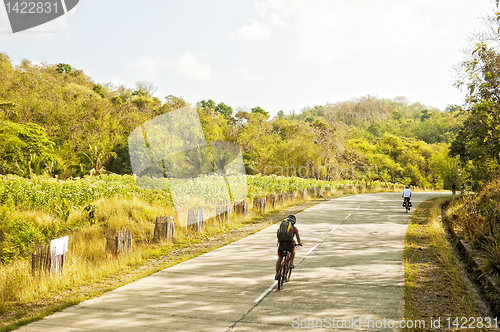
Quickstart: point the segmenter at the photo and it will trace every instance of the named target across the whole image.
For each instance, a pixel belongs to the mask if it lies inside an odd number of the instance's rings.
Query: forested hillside
[[[460,107],[451,106],[444,111],[409,102],[403,98],[389,100],[369,96],[358,99],[308,108],[288,114],[281,111],[273,119],[262,107],[235,111],[223,102],[215,102],[209,99],[198,102],[196,106],[208,141],[224,141],[236,143],[242,148],[247,174],[273,174],[331,180],[347,179],[362,182],[377,180],[398,183],[411,183],[418,186],[440,188],[450,186],[453,181],[461,181],[457,161],[448,156],[448,145],[454,137],[465,116]],[[137,126],[156,116],[187,105],[181,97],[168,96],[161,100],[155,96],[153,83],[141,82],[131,89],[96,83],[81,71],[66,64],[52,64],[35,65],[26,60],[15,67],[6,54],[0,54],[0,156],[0,174],[15,174],[26,177],[36,174],[47,174],[64,178],[109,172],[120,174],[131,174],[127,143],[128,136]]]

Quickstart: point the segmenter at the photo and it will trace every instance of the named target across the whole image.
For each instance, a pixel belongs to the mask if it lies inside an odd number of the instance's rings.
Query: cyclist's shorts
[[[287,243],[280,243],[278,249],[278,255],[281,257],[285,256],[285,251],[289,251],[292,253],[294,248],[294,244],[291,242]]]

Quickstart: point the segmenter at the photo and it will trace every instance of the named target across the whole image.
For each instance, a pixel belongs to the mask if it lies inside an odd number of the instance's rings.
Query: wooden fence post
[[[175,228],[175,224],[174,217],[170,217],[164,216],[160,215],[162,216],[156,217],[154,232],[154,240],[157,241],[161,240],[161,239],[166,237],[167,241],[172,241],[174,237]]]
[[[331,195],[331,191],[332,191],[331,187],[325,187],[324,192],[324,193],[326,196],[330,196]]]
[[[216,219],[220,222],[226,222],[230,220],[231,220],[232,212],[232,206],[230,203],[229,205],[227,201],[221,201],[223,202],[218,202],[216,206]]]
[[[258,198],[254,198],[253,203],[253,209],[263,213],[265,212],[265,205],[266,199],[261,197],[256,197]]]
[[[106,237],[106,251],[116,255],[120,254],[124,252],[127,253],[131,250],[132,246],[132,231],[130,230],[123,229],[119,231],[113,230],[108,230]]]
[[[175,224],[174,217],[170,217],[168,218],[167,231],[167,241],[173,241],[175,234]]]
[[[239,203],[234,205],[234,212],[237,214],[242,214],[246,216],[247,214],[248,216],[248,202],[244,201],[243,201]]]
[[[55,248],[51,249],[50,243],[46,245],[42,244],[35,244],[33,250],[31,258],[31,262],[32,274],[36,271],[46,271],[53,275],[57,272],[62,276],[64,263],[65,254],[56,255]]]
[[[192,228],[196,228],[198,230],[202,229],[204,226],[204,210],[202,209],[195,209],[193,210],[188,210],[188,219],[187,226]]]

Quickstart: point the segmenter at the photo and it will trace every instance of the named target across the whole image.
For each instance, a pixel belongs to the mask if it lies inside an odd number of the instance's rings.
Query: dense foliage
[[[361,99],[303,109],[299,114],[280,112],[274,119],[260,107],[234,112],[231,106],[208,99],[196,104],[207,141],[222,141],[236,143],[240,146],[248,174],[271,174],[328,180],[351,180],[366,183],[372,181],[403,182],[425,187],[449,187],[453,181],[461,181],[455,161],[449,157],[445,147],[454,136],[464,116],[460,107],[450,107],[444,112],[416,103],[411,104],[403,98],[387,100],[369,96]],[[15,174],[26,177],[36,174],[47,174],[64,178],[110,172],[118,174],[132,174],[127,142],[128,135],[141,124],[156,116],[187,105],[181,97],[167,96],[163,101],[153,96],[155,89],[151,83],[141,81],[132,89],[96,83],[83,73],[67,64],[49,65],[35,65],[26,60],[14,67],[6,54],[0,54],[0,150],[1,155],[0,174]]]

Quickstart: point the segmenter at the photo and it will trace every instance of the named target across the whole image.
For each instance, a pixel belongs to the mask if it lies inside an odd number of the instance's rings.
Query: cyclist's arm
[[[297,240],[299,244],[302,243],[300,237],[298,230],[297,228],[295,232],[295,233]]]

